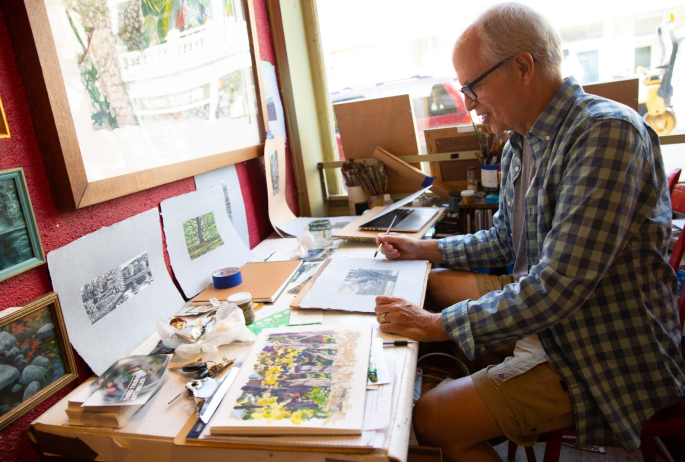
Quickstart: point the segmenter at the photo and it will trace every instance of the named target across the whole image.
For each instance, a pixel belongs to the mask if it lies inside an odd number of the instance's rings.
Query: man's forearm
[[[431,261],[429,262],[443,263],[445,262],[443,257],[440,252],[438,246],[438,241],[434,239],[429,240],[420,240],[420,254],[418,259]]]

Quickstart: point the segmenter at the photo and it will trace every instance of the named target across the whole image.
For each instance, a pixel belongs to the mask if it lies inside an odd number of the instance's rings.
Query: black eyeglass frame
[[[484,79],[511,58],[508,58],[501,61],[494,66],[478,77],[472,82],[468,84],[461,87],[460,91],[469,98],[474,101],[476,101],[478,97],[473,88],[476,86]]]

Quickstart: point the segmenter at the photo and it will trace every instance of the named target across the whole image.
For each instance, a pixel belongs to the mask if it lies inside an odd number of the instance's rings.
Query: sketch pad
[[[323,309],[373,313],[376,305],[375,298],[379,295],[384,295],[403,298],[422,308],[424,299],[430,265],[428,261],[400,261],[366,258],[337,258],[327,260],[293,301],[290,307],[306,309]]]
[[[242,266],[241,270],[243,282],[235,287],[224,289],[216,289],[213,284],[193,298],[193,302],[209,301],[210,298],[214,297],[225,301],[231,294],[242,292],[250,292],[253,302],[273,303],[285,287],[302,263],[302,260],[285,260],[283,261],[249,262]]]

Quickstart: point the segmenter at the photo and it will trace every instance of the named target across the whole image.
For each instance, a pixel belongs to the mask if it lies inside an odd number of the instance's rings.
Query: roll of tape
[[[213,272],[212,275],[214,287],[218,289],[224,289],[231,288],[237,286],[242,283],[242,276],[239,268],[233,267],[225,268]]]

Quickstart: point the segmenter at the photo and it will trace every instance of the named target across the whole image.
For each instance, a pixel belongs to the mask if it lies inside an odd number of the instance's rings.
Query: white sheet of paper
[[[288,222],[296,218],[288,206],[286,199],[285,138],[280,135],[265,141],[264,155],[269,214],[270,221],[273,227],[277,223]],[[281,231],[275,228],[278,233],[282,235]]]
[[[96,374],[101,374],[119,357],[130,353],[154,331],[156,319],[169,317],[183,305],[184,301],[171,280],[164,259],[158,209],[153,209],[94,232],[49,253],[47,259],[53,287],[59,295],[66,326],[71,343]]]
[[[366,385],[384,385],[392,383],[392,377],[389,370],[385,355],[383,344],[383,339],[375,336],[372,341],[371,353],[369,362],[375,366],[377,377],[377,381],[373,382],[369,379]]]
[[[250,247],[248,226],[247,221],[245,207],[240,184],[235,165],[231,165],[219,169],[195,176],[196,190],[204,190],[216,185],[221,187],[223,191],[227,214],[234,227],[247,247]]]
[[[308,226],[310,222],[315,220],[326,219],[330,220],[332,232],[338,231],[345,227],[345,226],[359,217],[355,216],[341,216],[339,217],[325,217],[321,218],[309,217],[300,217],[293,220],[276,224],[275,226],[285,233],[292,236],[298,237],[309,232]]]
[[[387,385],[385,386],[380,386],[372,390],[367,390],[366,394],[365,411],[363,429],[364,431],[375,430],[385,430],[390,424],[392,408],[393,385]]]
[[[266,102],[266,107],[269,123],[269,129],[274,136],[282,135],[287,139],[285,127],[284,114],[283,107],[278,89],[275,67],[269,62],[265,61],[261,61],[262,73],[262,78],[264,85],[264,90]]]
[[[678,227],[681,229],[685,228],[685,219],[676,219],[672,220],[673,225],[677,226]]]
[[[293,308],[290,313],[289,325],[293,326],[298,325],[319,324],[323,323],[323,317],[322,310],[305,310],[297,309]]]
[[[295,238],[276,238],[274,239],[265,239],[252,250],[254,257],[254,261],[264,261],[268,258],[266,261],[279,261],[283,260],[298,259],[296,250],[299,245]]]
[[[318,277],[309,291],[303,298],[300,304],[301,308],[318,308],[373,313],[376,305],[375,298],[380,295],[400,297],[420,306],[426,279],[426,261],[398,261],[368,258],[334,258]]]
[[[189,193],[162,201],[161,206],[167,248],[174,273],[186,297],[193,297],[206,288],[212,283],[212,272],[227,267],[239,267],[252,260],[252,255],[232,225],[225,210],[224,194],[221,187],[214,186],[208,189]],[[204,239],[198,238],[201,233]]]

